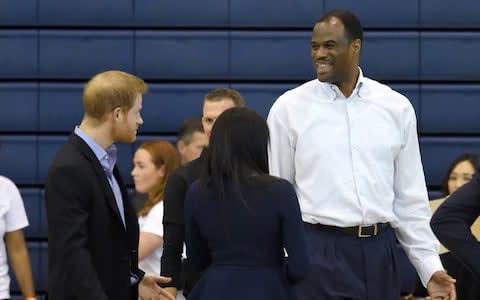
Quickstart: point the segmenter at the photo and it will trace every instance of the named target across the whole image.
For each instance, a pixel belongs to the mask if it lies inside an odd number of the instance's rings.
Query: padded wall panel
[[[39,24],[49,26],[111,26],[115,25],[120,26],[128,26],[132,24],[133,7],[132,0],[84,0],[80,1],[74,0],[38,0],[39,4],[38,15]]]
[[[117,162],[116,164],[119,169],[120,172],[123,180],[125,184],[132,184],[133,182],[131,175],[130,176],[133,166],[132,160],[133,158],[133,148],[132,144],[116,144],[118,149],[117,158]]]
[[[18,185],[25,184],[35,184],[37,180],[36,181],[38,151],[37,150],[37,137],[33,136],[0,136],[0,170],[2,175],[9,178]]]
[[[68,136],[38,136],[38,145],[39,157],[43,158],[39,160],[37,180],[39,184],[44,184],[48,174],[48,170],[54,159],[57,153],[66,141]]]
[[[134,0],[135,7],[134,18],[135,25],[146,26],[170,26],[174,27],[181,26],[224,26],[228,25],[228,9],[229,1],[221,0],[205,0],[201,1],[193,0],[171,1],[145,0]]]
[[[447,28],[480,28],[480,18],[478,17],[480,14],[480,2],[477,0],[444,0],[440,1],[436,0],[420,0],[420,18],[422,27]]]
[[[41,236],[46,237],[48,236],[48,226],[46,213],[45,196],[45,191],[43,188],[41,191],[41,195],[42,205],[40,205],[40,217],[41,222],[40,227],[40,232]]]
[[[421,92],[422,116],[421,131],[427,133],[452,134],[476,134],[480,133],[480,124],[479,120],[480,114],[480,85],[442,85],[422,85]]]
[[[227,80],[229,72],[228,65],[229,58],[228,43],[228,33],[212,31],[192,32],[179,31],[175,32],[171,31],[166,32],[142,31],[138,31],[135,35],[135,58],[136,74],[143,78],[152,79],[199,79],[203,80],[210,79],[218,79]]]
[[[419,47],[419,34],[415,32],[366,32],[361,52],[360,65],[366,76],[378,80],[417,80],[419,77],[419,64],[420,60]]]
[[[80,124],[83,114],[82,94],[84,83],[72,84],[74,83],[40,83],[39,90],[39,130],[46,132],[68,132],[73,131],[75,126]]]
[[[38,107],[37,94],[38,84],[34,83],[0,83],[0,131],[36,131],[38,128]]]
[[[254,110],[266,119],[271,107],[278,97],[288,90],[298,86],[294,84],[232,84],[232,88],[237,89],[243,96],[245,100],[246,106]]]
[[[403,95],[408,98],[415,110],[417,119],[417,124],[421,123],[420,122],[421,113],[420,96],[420,89],[419,85],[415,84],[388,84],[390,87]]]
[[[205,95],[215,88],[228,85],[198,84],[151,84],[148,92],[143,98],[142,116],[145,123],[139,129],[140,134],[146,133],[155,132],[176,134],[185,119],[192,117],[199,117],[202,115],[203,101]]]
[[[129,72],[133,72],[133,31],[106,31],[98,30],[92,31],[56,30],[52,31],[46,30],[41,30],[39,37],[39,70],[41,78],[58,79],[70,78],[79,79],[87,79],[100,72],[114,69]]]
[[[36,78],[38,72],[38,34],[37,30],[2,30],[0,33],[0,79]]]
[[[40,189],[34,188],[21,188],[20,191],[29,222],[29,226],[24,229],[24,233],[27,239],[30,238],[47,237],[46,235],[44,236],[41,235],[41,226],[42,222],[41,217],[41,207],[44,203]]]
[[[421,56],[420,60],[421,80],[428,80],[460,81],[464,80],[469,81],[478,80],[480,77],[480,70],[479,65],[476,61],[476,57],[480,51],[480,32],[421,32]]]
[[[310,58],[310,47],[311,33],[303,32],[268,32],[239,31],[231,33],[231,52],[230,59],[232,79],[252,80],[307,80],[312,79],[314,75],[313,64]]]
[[[40,268],[37,281],[36,284],[37,284],[36,289],[38,290],[47,291],[48,287],[48,245],[45,241],[40,244]]]
[[[233,26],[256,27],[312,27],[315,22],[323,13],[323,1],[313,0],[277,0],[273,2],[269,0],[230,0],[230,24]]]
[[[355,0],[325,0],[325,10],[328,11],[334,9],[345,9],[351,11],[358,17],[365,28],[414,28],[418,26],[419,22],[418,14],[419,4],[422,0],[395,1],[373,0],[365,0],[361,1]]]
[[[164,140],[169,142],[176,147],[177,137],[176,135],[141,135],[143,136],[139,136],[133,145],[133,152],[135,152],[142,143],[147,141],[158,140]]]
[[[36,25],[37,21],[37,0],[2,0],[0,3],[0,26],[6,25],[11,26],[27,26]]]
[[[451,162],[458,156],[463,153],[467,152],[480,154],[480,138],[459,138],[437,137],[424,137],[420,139],[420,143],[422,158],[426,178],[428,186],[440,186]]]

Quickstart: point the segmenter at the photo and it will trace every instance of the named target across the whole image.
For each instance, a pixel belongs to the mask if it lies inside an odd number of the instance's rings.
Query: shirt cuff
[[[418,264],[417,271],[419,275],[421,281],[424,287],[427,287],[427,285],[433,274],[438,271],[444,271],[440,258],[438,255],[434,255],[436,256],[430,256],[424,259]]]

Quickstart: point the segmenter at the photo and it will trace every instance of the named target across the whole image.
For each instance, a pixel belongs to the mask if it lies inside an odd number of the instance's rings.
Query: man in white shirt
[[[396,237],[403,247],[433,299],[455,299],[454,279],[444,272],[437,251],[439,245],[429,226],[430,212],[425,181],[420,157],[414,110],[407,98],[384,85],[365,77],[359,67],[359,58],[363,37],[362,25],[356,16],[347,11],[335,10],[327,13],[315,23],[311,41],[311,56],[316,70],[317,78],[281,95],[269,111],[268,122],[271,133],[269,152],[271,173],[291,181],[295,186],[299,198],[312,267],[309,277],[297,287],[298,299],[398,299],[400,295],[396,248]]]

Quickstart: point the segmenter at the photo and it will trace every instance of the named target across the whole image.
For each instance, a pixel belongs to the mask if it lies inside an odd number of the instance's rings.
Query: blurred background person
[[[208,139],[204,132],[202,123],[200,118],[189,118],[183,123],[178,132],[177,149],[180,155],[180,160],[181,166],[199,157],[205,147],[206,148],[208,145]]]
[[[474,173],[478,171],[480,164],[480,156],[475,154],[468,153],[464,153],[455,158],[451,164],[442,183],[442,197],[429,202],[433,214],[447,197],[472,179]],[[449,274],[456,279],[457,300],[480,299],[480,281],[473,276],[457,258],[453,256],[445,246],[440,245],[440,256],[442,263]],[[427,296],[427,292],[418,280],[413,295],[417,299],[422,299]],[[471,227],[472,232],[478,241],[480,237],[480,219],[477,219]]]
[[[294,187],[288,181],[269,175],[267,149],[269,131],[265,120],[252,110],[247,108],[231,108],[220,115],[213,127],[210,146],[207,150],[207,164],[199,181],[195,182],[188,191],[185,200],[185,215],[187,255],[194,270],[199,272],[205,270],[204,274],[188,296],[188,300],[245,299],[263,299],[289,300],[296,299],[292,287],[306,275],[308,270],[308,259],[304,234],[304,228]],[[284,263],[284,247],[288,254],[288,263]]]
[[[204,148],[208,147],[208,139],[204,132],[201,118],[190,118],[185,120],[178,132],[177,139],[177,148],[180,160],[180,165],[183,165],[199,157]],[[134,197],[134,205],[138,213],[143,207],[149,196],[137,191]]]
[[[25,300],[34,300],[36,299],[30,260],[24,236],[23,229],[28,226],[28,220],[20,193],[16,186],[12,181],[5,177],[0,175],[0,232],[3,237],[0,242],[0,299],[10,299],[10,278],[8,273],[7,254],[11,266],[14,272]]]
[[[163,250],[163,203],[162,203],[166,182],[168,177],[179,165],[179,158],[175,147],[170,143],[166,141],[157,140],[155,141],[148,141],[141,144],[134,154],[132,175],[137,192],[147,195],[147,199],[140,211],[138,220],[140,229],[139,248],[139,267],[147,273],[160,275],[160,261]]]

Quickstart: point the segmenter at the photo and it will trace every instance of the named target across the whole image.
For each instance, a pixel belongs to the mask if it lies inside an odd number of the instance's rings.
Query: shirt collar
[[[323,82],[320,82],[322,85],[324,92],[328,95],[328,99],[331,103],[332,102],[339,99],[343,99],[344,97],[343,95],[339,89],[335,84]],[[362,68],[358,67],[359,71],[359,75],[357,81],[357,82],[352,92],[352,95],[356,95],[361,98],[362,97],[365,78],[363,75]]]
[[[89,146],[103,167],[105,171],[112,173],[117,159],[117,147],[113,144],[109,147],[107,149],[103,149],[97,142],[83,131],[76,125],[74,133],[78,136]]]

